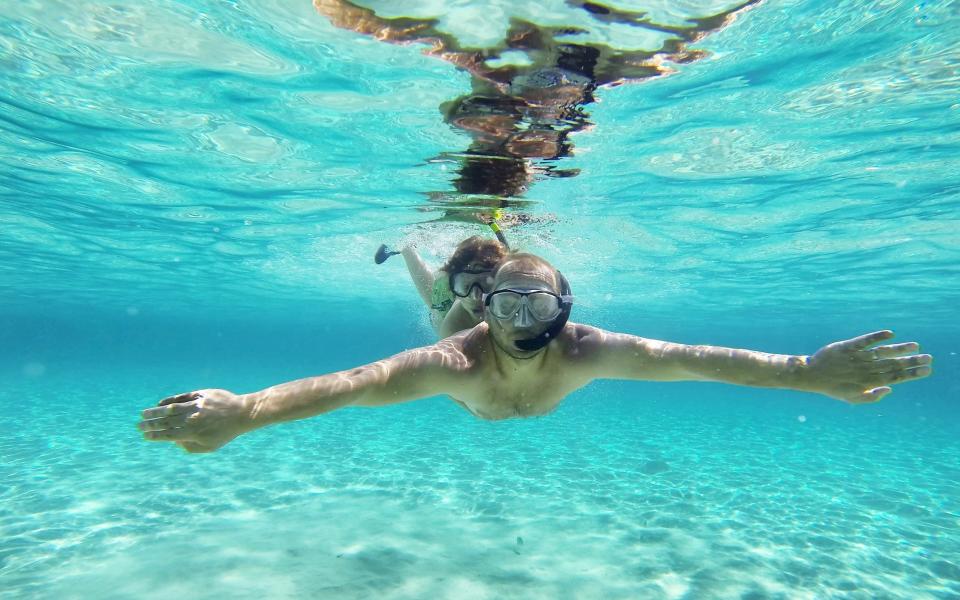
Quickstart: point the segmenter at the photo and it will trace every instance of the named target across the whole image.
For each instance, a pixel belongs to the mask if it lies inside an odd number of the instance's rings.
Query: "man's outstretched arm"
[[[890,385],[928,376],[931,372],[932,356],[918,353],[919,345],[914,342],[875,346],[893,337],[892,331],[880,331],[827,345],[811,356],[774,354],[713,346],[679,344],[593,329],[584,337],[590,357],[588,365],[595,378],[635,379],[671,381],[688,380],[716,381],[748,386],[781,388],[820,393],[852,403],[875,402],[891,391]]]
[[[393,43],[423,43],[431,46],[424,52],[431,56],[435,56],[467,71],[476,77],[489,78],[495,82],[503,82],[513,68],[509,67],[492,68],[487,66],[484,61],[497,56],[495,49],[490,55],[481,50],[462,49],[454,37],[437,29],[438,20],[433,18],[409,18],[405,17],[385,18],[377,16],[373,10],[355,5],[349,0],[314,0],[313,4],[318,12],[328,18],[334,26],[370,36],[382,41]]]
[[[258,428],[281,422],[311,417],[347,406],[382,406],[442,394],[448,391],[452,373],[466,364],[459,349],[447,340],[432,346],[413,349],[383,360],[345,371],[284,383],[250,394],[235,394],[225,390],[213,389],[195,391],[165,398],[155,407],[143,411],[139,426],[147,440],[175,442],[189,452],[208,452],[218,449],[239,435]]]

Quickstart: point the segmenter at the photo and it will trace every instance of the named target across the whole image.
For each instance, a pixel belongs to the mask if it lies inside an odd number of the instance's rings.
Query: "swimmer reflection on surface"
[[[314,0],[314,7],[335,26],[392,43],[419,43],[427,45],[424,53],[444,60],[471,74],[471,92],[440,105],[445,122],[470,135],[472,142],[465,151],[445,153],[437,159],[458,162],[458,174],[454,181],[455,192],[430,192],[427,196],[448,212],[442,219],[469,220],[494,209],[522,208],[515,198],[523,195],[538,177],[568,177],[577,175],[579,170],[557,168],[557,161],[573,154],[571,135],[593,125],[583,107],[595,101],[594,92],[599,88],[644,81],[674,72],[670,65],[689,63],[707,56],[705,51],[691,49],[687,46],[725,27],[743,12],[759,4],[760,0],[748,0],[718,14],[688,19],[689,25],[679,26],[655,23],[642,12],[620,10],[584,0],[567,0],[567,5],[584,11],[594,22],[625,25],[668,35],[659,48],[652,50],[627,50],[600,43],[570,40],[590,32],[580,27],[546,27],[512,16],[504,39],[489,48],[465,48],[450,34],[439,30],[437,19],[386,18],[346,0]],[[508,53],[525,55],[528,64],[492,65]],[[520,212],[516,220],[522,224],[527,217]]]

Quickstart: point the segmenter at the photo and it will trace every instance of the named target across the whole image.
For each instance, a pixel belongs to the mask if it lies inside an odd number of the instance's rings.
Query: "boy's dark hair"
[[[494,270],[497,266],[508,254],[508,249],[499,241],[479,236],[473,236],[466,239],[459,244],[450,258],[441,269],[448,274],[452,274],[464,271],[468,266],[481,270]]]

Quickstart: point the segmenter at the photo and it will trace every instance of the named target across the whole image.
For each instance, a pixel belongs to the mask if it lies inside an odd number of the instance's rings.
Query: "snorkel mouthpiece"
[[[569,318],[572,309],[571,288],[565,277],[558,270],[561,286],[561,312],[553,321],[550,327],[539,335],[532,338],[514,341],[514,345],[520,350],[528,352],[539,350],[543,348],[563,330]],[[523,319],[519,316],[527,312],[526,307],[522,307],[515,319],[515,324],[520,327],[525,326],[529,323],[529,314],[523,323],[517,322],[516,319]]]

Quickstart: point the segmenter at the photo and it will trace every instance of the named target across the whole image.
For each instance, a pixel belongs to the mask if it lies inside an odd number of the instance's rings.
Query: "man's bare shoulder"
[[[584,324],[568,322],[558,340],[564,360],[577,362],[586,360],[595,355],[597,350],[603,345],[603,340],[607,332],[599,328]]]
[[[476,366],[479,359],[485,355],[489,345],[489,340],[486,323],[482,322],[472,328],[461,331],[441,340],[430,347],[443,366],[459,372],[467,371]]]
[[[585,350],[603,345],[605,339],[614,334],[596,327],[579,323],[568,323],[565,328],[563,334],[563,339],[571,349]]]
[[[569,322],[565,330],[565,333],[569,333],[579,340],[582,341],[590,342],[605,335],[611,333],[597,327],[585,324]]]
[[[584,360],[595,358],[605,353],[627,349],[636,352],[640,351],[647,352],[655,341],[629,334],[610,331],[588,325],[576,323],[569,323],[564,331],[566,353],[569,357]]]

